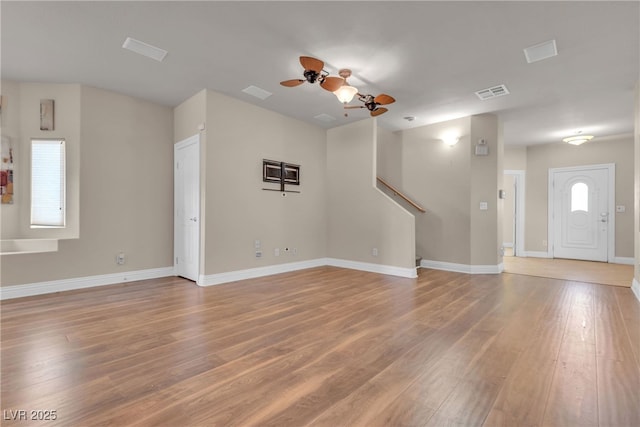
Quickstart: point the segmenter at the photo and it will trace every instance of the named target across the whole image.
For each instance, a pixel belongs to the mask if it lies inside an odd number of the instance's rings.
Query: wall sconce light
[[[450,146],[450,147],[456,145],[459,141],[460,138],[456,136],[452,136],[450,135],[442,138],[442,142],[443,141],[445,145]]]

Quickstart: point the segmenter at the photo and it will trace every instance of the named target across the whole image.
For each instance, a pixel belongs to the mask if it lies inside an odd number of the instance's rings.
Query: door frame
[[[548,211],[547,228],[548,232],[547,247],[547,252],[548,258],[554,258],[554,249],[553,245],[554,239],[553,227],[554,215],[554,187],[553,185],[555,173],[568,172],[577,172],[596,169],[606,169],[608,173],[608,196],[607,205],[609,213],[608,218],[608,222],[607,239],[608,243],[607,248],[607,263],[613,263],[615,259],[615,163],[599,164],[557,168],[549,168],[548,175]]]
[[[173,160],[174,182],[174,203],[173,207],[174,219],[174,247],[173,251],[174,275],[178,275],[177,255],[178,230],[179,228],[177,223],[178,219],[176,213],[176,180],[175,176],[177,151],[195,143],[197,150],[198,178],[197,186],[199,195],[201,194],[201,172],[200,168],[201,162],[200,139],[200,135],[196,134],[174,144],[174,156]],[[201,268],[202,240],[201,236],[202,230],[202,204],[199,196],[198,204],[199,215],[197,224],[198,228],[197,239],[196,267],[197,271],[196,284],[200,284],[202,280]]]
[[[526,171],[522,170],[504,170],[502,174],[507,175],[514,176],[514,183],[517,189],[517,192],[514,201],[515,208],[514,223],[515,230],[514,235],[515,243],[514,248],[514,256],[524,257],[525,255],[524,245],[525,233],[525,181]]]

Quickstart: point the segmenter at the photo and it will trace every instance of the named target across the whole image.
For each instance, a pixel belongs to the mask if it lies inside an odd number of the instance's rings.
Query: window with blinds
[[[65,140],[58,139],[54,140],[50,139],[44,140],[32,138],[31,145],[31,228],[48,227],[65,228],[65,179],[66,175],[65,162]]]

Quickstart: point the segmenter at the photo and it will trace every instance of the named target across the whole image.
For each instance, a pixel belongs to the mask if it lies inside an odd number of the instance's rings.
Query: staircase
[[[384,186],[387,191],[383,191],[387,194],[399,197],[402,201],[406,202],[405,207],[406,210],[406,204],[424,214],[427,211],[423,207],[411,199],[400,191],[395,187],[390,184],[383,179],[377,176],[377,181]],[[422,257],[416,254],[415,263],[416,267],[420,267]]]

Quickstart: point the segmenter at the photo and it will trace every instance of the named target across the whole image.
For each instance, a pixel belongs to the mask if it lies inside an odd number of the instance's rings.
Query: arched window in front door
[[[589,196],[588,185],[582,182],[579,182],[572,185],[571,190],[571,212],[582,211],[589,212]]]

